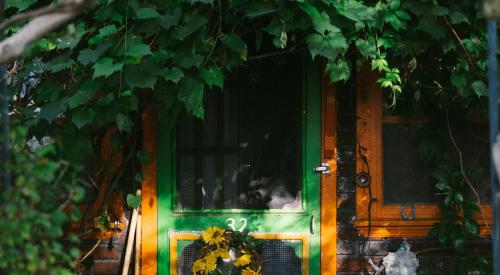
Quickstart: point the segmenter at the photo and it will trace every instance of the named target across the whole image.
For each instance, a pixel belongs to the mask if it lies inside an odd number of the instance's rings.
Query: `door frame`
[[[335,87],[329,83],[328,77],[323,75],[318,83],[313,83],[309,85],[320,85],[321,95],[321,141],[321,161],[330,165],[330,173],[321,175],[320,186],[320,259],[320,266],[321,274],[331,275],[336,274],[337,211],[336,178],[336,159],[337,155],[336,140],[336,106]],[[158,199],[164,202],[165,198],[159,198],[158,187],[157,169],[158,165],[156,117],[152,110],[148,110],[142,114],[143,138],[143,149],[151,153],[151,161],[143,167],[145,178],[142,184],[142,196],[141,213],[142,217],[141,256],[141,274],[158,274],[158,261],[161,256],[158,252],[159,241],[165,241],[168,237],[168,229],[159,230],[159,214]]]

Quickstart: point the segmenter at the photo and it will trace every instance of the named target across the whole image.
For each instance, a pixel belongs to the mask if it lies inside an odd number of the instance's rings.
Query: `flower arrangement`
[[[194,275],[223,274],[260,275],[262,275],[261,260],[260,254],[262,245],[262,241],[256,239],[250,236],[248,230],[241,232],[214,226],[206,229],[202,234],[199,241],[200,248],[197,252],[197,257],[192,267],[192,271]],[[233,262],[229,272],[224,272],[223,266],[225,261],[227,263]]]

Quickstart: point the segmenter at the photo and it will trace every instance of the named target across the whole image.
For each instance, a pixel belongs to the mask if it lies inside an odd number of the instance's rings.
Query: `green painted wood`
[[[173,131],[159,126],[157,139],[158,157],[157,169],[158,181],[158,274],[169,274],[169,233],[179,231],[201,231],[210,226],[216,225],[226,228],[228,223],[227,219],[232,218],[236,220],[236,230],[240,227],[239,218],[247,218],[247,228],[254,232],[305,233],[310,236],[309,266],[310,274],[319,274],[320,268],[320,175],[313,172],[313,168],[319,165],[321,161],[320,152],[321,136],[321,106],[320,77],[319,66],[308,61],[304,69],[303,93],[303,115],[302,136],[303,188],[302,209],[245,210],[231,209],[187,210],[175,210],[175,162],[175,144]],[[315,218],[315,234],[311,234],[311,228],[310,224],[311,216]]]

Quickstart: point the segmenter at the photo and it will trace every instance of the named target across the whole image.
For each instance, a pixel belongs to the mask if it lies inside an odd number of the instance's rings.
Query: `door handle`
[[[314,215],[311,215],[310,220],[310,232],[311,234],[315,234],[315,220]]]

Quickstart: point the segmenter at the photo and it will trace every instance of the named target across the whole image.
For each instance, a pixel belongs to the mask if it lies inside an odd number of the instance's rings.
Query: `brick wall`
[[[122,270],[128,231],[128,227],[120,233],[117,233],[114,238],[102,240],[97,247],[82,264],[82,273],[88,275],[110,275],[121,274]],[[92,249],[97,242],[97,239],[86,239],[82,241],[80,248],[83,254]],[[130,270],[129,274],[133,274],[134,260],[133,262],[134,256],[132,253],[132,261],[129,270]],[[130,221],[130,212],[127,212],[126,215],[128,220]]]
[[[337,183],[337,198],[338,202],[337,219],[338,236],[337,243],[337,274],[357,274],[374,271],[364,259],[359,259],[365,245],[366,255],[370,257],[376,265],[380,265],[381,260],[387,253],[396,251],[404,240],[396,238],[372,239],[368,240],[359,234],[353,224],[356,214],[355,208],[356,140],[356,114],[355,79],[337,88],[337,142],[338,146]],[[410,246],[411,251],[416,252],[420,263],[420,267],[430,268],[437,274],[457,274],[454,269],[456,257],[452,250],[441,247],[436,241],[429,238],[420,238],[416,239],[405,239]],[[472,252],[484,255],[491,255],[491,243],[487,238],[476,242],[469,248]]]

